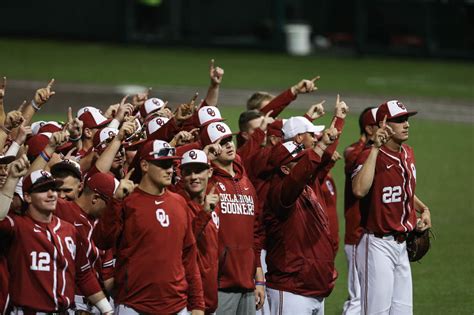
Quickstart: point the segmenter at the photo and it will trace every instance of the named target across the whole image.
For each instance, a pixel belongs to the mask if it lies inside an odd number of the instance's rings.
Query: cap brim
[[[0,163],[1,165],[5,165],[9,164],[14,161],[15,161],[16,157],[14,156],[5,156],[0,158]]]
[[[152,155],[150,155],[150,158],[146,158],[145,160],[149,161],[153,161],[170,160],[175,160],[182,159],[182,157],[178,156],[168,156],[155,158],[154,159]]]
[[[206,126],[214,122],[222,122],[227,120],[223,118],[216,118],[211,120],[210,120],[206,122],[205,123],[200,125],[201,128]]]
[[[182,168],[184,166],[201,165],[207,166],[209,168],[211,167],[210,164],[203,162],[189,162],[187,163],[181,163],[179,167]]]
[[[312,125],[307,132],[319,133],[323,131],[324,131],[325,126],[323,125]]]
[[[29,190],[29,193],[33,193],[41,188],[48,187],[52,187],[56,189],[63,185],[63,181],[59,179],[52,179],[45,181],[35,185],[32,185]]]
[[[411,111],[404,113],[400,113],[396,115],[386,119],[388,120],[386,121],[390,121],[390,120],[405,116],[409,116],[408,117],[416,115],[419,112],[415,111]]]
[[[133,151],[137,150],[141,147],[141,143],[142,144],[148,140],[150,139],[143,139],[133,142],[123,142],[122,144],[125,149],[125,150],[129,151]]]

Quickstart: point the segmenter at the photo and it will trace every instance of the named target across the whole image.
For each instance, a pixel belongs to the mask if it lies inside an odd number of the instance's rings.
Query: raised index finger
[[[67,116],[68,122],[72,122],[73,120],[72,108],[70,107],[69,106]]]
[[[385,128],[386,126],[387,115],[385,115],[383,120],[382,123],[382,128]]]
[[[314,77],[311,81],[314,83],[316,81],[320,79],[320,78],[319,74],[318,76]]]
[[[215,66],[214,67],[215,60],[213,59],[211,59],[209,65],[210,70],[213,70]]]
[[[340,95],[338,94],[337,93],[336,104],[339,104],[340,102]]]
[[[46,88],[49,89],[51,89],[55,81],[54,77],[53,79],[50,79],[52,80],[48,83]]]

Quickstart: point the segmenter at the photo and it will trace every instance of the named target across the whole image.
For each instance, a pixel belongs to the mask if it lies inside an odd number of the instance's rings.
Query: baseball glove
[[[425,229],[427,230],[421,231],[414,230],[408,234],[407,241],[407,249],[409,261],[412,262],[420,260],[427,253],[430,248],[430,229]]]

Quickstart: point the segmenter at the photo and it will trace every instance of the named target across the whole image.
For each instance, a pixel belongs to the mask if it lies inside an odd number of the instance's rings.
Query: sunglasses
[[[174,163],[174,161],[172,160],[157,160],[153,161],[148,161],[152,164],[160,168],[164,169],[168,169],[173,167]]]
[[[220,140],[219,144],[222,146],[223,146],[232,141],[232,136],[228,136],[230,137],[222,138],[224,139]]]
[[[162,148],[157,151],[151,152],[150,151],[149,155],[153,155],[154,158],[165,157],[171,156],[175,156],[176,154],[176,150],[174,147],[171,147],[167,148]]]

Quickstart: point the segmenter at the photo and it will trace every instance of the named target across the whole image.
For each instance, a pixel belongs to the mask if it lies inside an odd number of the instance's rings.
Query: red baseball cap
[[[288,141],[283,143],[279,143],[272,148],[271,155],[272,156],[271,163],[274,167],[279,167],[287,164],[293,161],[299,160],[306,152],[303,145],[297,143],[293,141]]]
[[[106,199],[112,198],[114,194],[120,183],[115,177],[108,173],[99,173],[94,174],[88,178],[85,184],[91,190],[101,195]]]
[[[28,145],[28,150],[27,154],[30,156],[34,156],[35,157],[39,155],[42,150],[43,152],[43,150],[49,142],[49,140],[52,135],[52,133],[46,132],[44,133],[39,133],[35,135],[30,137],[24,144]],[[71,143],[73,142],[66,142],[66,143],[56,149],[56,151],[58,151],[62,152],[70,149],[73,144]]]
[[[201,133],[201,141],[204,147],[205,146],[219,141],[222,139],[233,135],[228,125],[221,121],[219,122],[214,122],[209,124],[205,126]]]
[[[406,107],[400,101],[396,100],[390,100],[378,106],[376,118],[377,123],[383,121],[384,117],[387,116],[387,121],[391,120],[392,119],[404,116],[412,116],[417,114],[417,111],[407,111]]]
[[[93,140],[93,147],[100,152],[106,148],[107,147],[107,143],[117,135],[119,131],[117,128],[106,127],[102,129],[95,133]]]
[[[36,170],[31,173],[23,179],[22,187],[23,193],[30,193],[36,191],[41,188],[52,187],[50,188],[57,189],[63,184],[63,180],[55,179],[49,172],[42,170]]]
[[[140,152],[140,160],[154,161],[161,160],[180,159],[182,158],[176,155],[176,149],[170,146],[168,142],[160,140],[152,140],[147,142],[141,147]]]
[[[153,119],[149,120],[146,124],[146,130],[147,138],[150,139],[161,139],[163,136],[163,134],[159,132],[160,129],[170,121],[171,120],[165,117],[154,117]]]
[[[100,110],[94,107],[90,106],[87,106],[82,108],[78,111],[77,116],[79,120],[83,121],[83,127],[92,129],[95,128],[103,127],[109,123],[112,119],[108,119],[104,116]]]
[[[277,119],[275,120],[267,126],[266,136],[270,136],[283,137],[283,132],[282,128],[284,123],[285,123],[286,119]]]
[[[47,133],[45,132],[53,133],[59,131],[61,131],[63,128],[62,124],[59,123],[55,121],[47,121],[40,125],[40,128],[39,128],[37,133]]]
[[[375,107],[365,112],[362,118],[362,123],[364,128],[365,127],[370,125],[374,125],[376,124],[377,114],[378,108]]]

